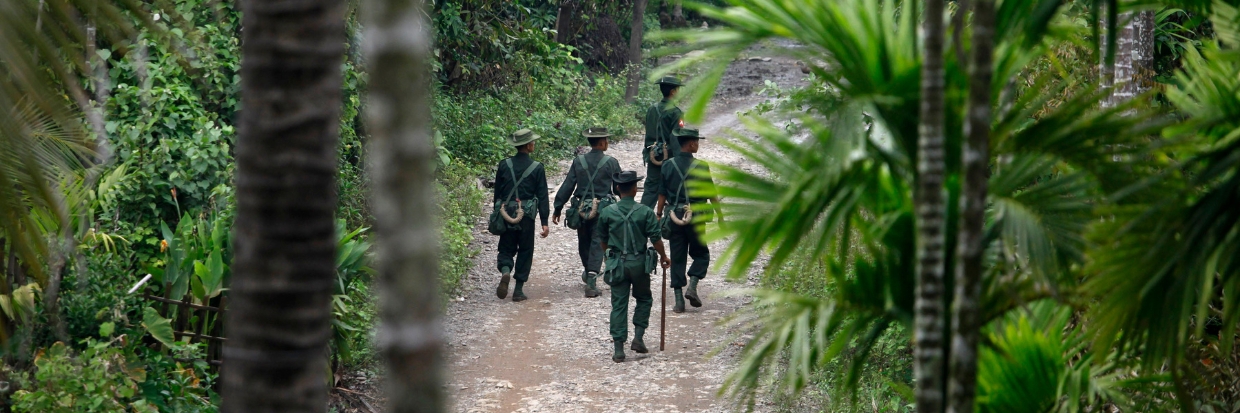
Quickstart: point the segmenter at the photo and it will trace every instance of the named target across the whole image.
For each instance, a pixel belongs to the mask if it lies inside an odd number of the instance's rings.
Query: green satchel
[[[533,216],[532,207],[536,205],[537,199],[523,201],[519,199],[514,199],[519,186],[536,168],[541,163],[532,162],[518,179],[510,157],[505,162],[515,183],[512,189],[504,200],[495,204],[488,221],[488,232],[494,235],[501,235],[510,231],[520,231],[520,220],[527,215]],[[512,218],[516,222],[509,222],[508,218]]]

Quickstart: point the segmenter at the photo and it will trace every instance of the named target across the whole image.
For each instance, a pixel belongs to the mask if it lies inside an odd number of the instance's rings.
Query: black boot
[[[527,298],[525,294],[524,294],[522,290],[524,282],[521,281],[517,281],[513,294],[512,300],[515,302],[525,301]]]
[[[592,298],[600,296],[601,294],[600,290],[598,290],[596,282],[598,274],[594,272],[588,272],[585,278],[586,284],[584,294],[586,298]]]
[[[673,309],[673,313],[683,313],[685,310],[685,302],[683,294],[681,288],[675,288],[674,293],[675,303]]]
[[[614,352],[612,358],[613,362],[619,363],[625,361],[625,354],[623,349],[624,341],[614,341]]]
[[[503,299],[507,297],[509,285],[511,279],[510,272],[511,270],[508,268],[501,269],[502,277],[497,287],[496,292],[496,296],[501,299]]]
[[[702,304],[697,292],[697,284],[700,279],[696,277],[689,277],[688,286],[684,294],[684,298],[688,300],[689,304],[695,307],[701,307]]]
[[[644,334],[644,329],[638,328],[636,331],[634,339],[630,347],[630,349],[642,354],[648,353],[648,349],[644,344],[643,338]]]

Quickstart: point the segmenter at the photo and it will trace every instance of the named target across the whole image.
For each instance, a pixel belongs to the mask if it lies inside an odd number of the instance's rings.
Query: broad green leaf
[[[100,325],[99,330],[99,335],[104,338],[111,337],[115,329],[115,323],[111,322],[105,322]]]
[[[160,316],[156,310],[150,307],[146,307],[143,311],[143,319],[142,324],[150,335],[166,346],[171,346],[175,340],[175,336],[169,320]]]

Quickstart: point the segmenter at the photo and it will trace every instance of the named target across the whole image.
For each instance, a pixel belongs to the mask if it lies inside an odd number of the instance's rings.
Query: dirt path
[[[718,259],[727,241],[712,243],[712,269],[699,286],[705,305],[677,314],[667,311],[667,348],[657,352],[660,303],[658,281],[654,285],[655,303],[646,341],[652,352],[641,356],[629,350],[626,363],[611,362],[612,343],[608,332],[609,292],[601,282],[603,296],[583,299],[575,231],[562,226],[553,227],[550,237],[537,240],[532,273],[524,289],[530,300],[520,303],[497,299],[493,292],[499,277],[494,267],[496,237],[480,231],[485,224],[480,219],[477,237],[481,251],[467,280],[464,300],[452,302],[447,311],[449,388],[455,412],[568,412],[623,411],[708,412],[736,410],[728,400],[715,397],[724,378],[734,365],[741,343],[724,343],[728,336],[718,322],[747,303],[749,297],[720,297],[720,292],[752,284],[754,277],[740,284],[724,281]],[[792,60],[775,58],[736,61],[730,68],[706,120],[698,126],[706,136],[718,136],[728,129],[742,129],[734,113],[760,103],[763,98],[752,94],[769,78],[786,88],[802,81],[800,71]],[[639,138],[615,141],[607,154],[617,158],[624,169],[642,169]],[[748,162],[716,142],[705,140],[698,158],[745,167]],[[552,195],[564,176],[549,177]],[[564,161],[561,170],[567,169],[568,161]],[[711,358],[712,350],[722,350]]]

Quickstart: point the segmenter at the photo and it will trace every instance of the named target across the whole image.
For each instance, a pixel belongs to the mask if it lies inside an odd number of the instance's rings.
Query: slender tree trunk
[[[683,9],[682,0],[674,0],[672,14],[672,27],[683,27],[687,25],[686,21],[683,14]]]
[[[228,340],[223,350],[222,412],[324,412],[327,406],[327,347],[331,332],[331,297],[335,278],[336,238],[334,222],[338,134],[345,38],[345,0],[287,0],[278,2],[243,0],[243,24],[242,107],[236,155],[237,213],[234,226],[235,254],[226,323]]]
[[[1113,65],[1109,66],[1103,61],[1102,73],[1103,85],[1113,87],[1111,95],[1103,104],[1109,107],[1122,103],[1147,91],[1151,83],[1150,78],[1153,68],[1155,15],[1153,11],[1143,11],[1139,12],[1128,12],[1117,15],[1120,25],[1116,38],[1116,53]]]
[[[989,148],[991,122],[992,68],[994,25],[994,0],[972,0],[973,14],[972,54],[968,109],[965,130],[966,139],[962,156],[964,169],[963,196],[961,202],[961,226],[958,235],[958,257],[956,261],[955,288],[952,327],[953,333],[951,341],[948,413],[972,413],[975,400],[978,353],[977,349],[981,326],[978,313],[983,269],[985,209],[987,204]]]
[[[571,17],[573,13],[573,3],[567,0],[560,3],[557,12],[557,16],[555,26],[556,31],[555,40],[558,43],[565,43],[568,39],[568,35]]]
[[[365,50],[370,71],[371,84],[366,115],[371,137],[368,152],[371,170],[381,316],[383,320],[376,339],[380,351],[387,361],[389,412],[440,412],[445,410],[446,400],[441,387],[443,330],[440,320],[436,193],[434,183],[436,150],[431,129],[431,74],[429,66],[432,50],[431,23],[424,19],[424,3],[419,0],[368,0],[364,7]]]
[[[642,52],[641,48],[643,33],[642,34],[644,16],[647,0],[634,0],[629,49],[629,77],[625,95],[625,101],[631,103],[637,95],[641,77],[642,59]]]
[[[943,0],[926,0],[925,5],[925,29],[917,168],[918,177],[914,203],[917,217],[917,279],[915,308],[914,367],[916,408],[919,413],[940,413],[943,407],[944,309],[944,231],[945,207],[943,190],[944,174],[944,73],[943,64],[944,44]]]

